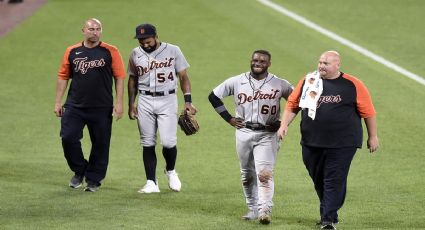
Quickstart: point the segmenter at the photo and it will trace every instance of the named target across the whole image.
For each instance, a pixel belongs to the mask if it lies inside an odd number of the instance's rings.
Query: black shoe
[[[71,178],[71,179],[69,183],[69,187],[74,188],[74,189],[78,188],[82,186],[83,178],[84,177],[76,174]]]
[[[318,226],[322,225],[322,221],[320,220],[318,220],[318,222],[317,220],[315,224]],[[339,222],[338,218],[336,221],[333,221],[334,226],[335,225],[339,223]]]
[[[98,191],[100,187],[100,183],[93,182],[91,181],[87,181],[87,185],[84,190],[84,191],[89,192],[94,192]]]
[[[330,222],[322,222],[320,228],[321,229],[331,229],[336,230],[336,227],[334,223]]]

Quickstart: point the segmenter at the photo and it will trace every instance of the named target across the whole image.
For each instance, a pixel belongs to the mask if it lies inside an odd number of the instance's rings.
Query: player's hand
[[[286,137],[288,130],[288,126],[280,126],[279,131],[278,129],[277,134],[280,140],[282,140]]]
[[[120,103],[116,103],[113,109],[113,114],[111,115],[117,119],[115,120],[118,120],[122,118],[123,114],[123,105]]]
[[[137,107],[135,106],[130,106],[128,111],[128,115],[130,120],[134,120],[138,118],[138,114]]]
[[[371,153],[372,153],[378,150],[379,146],[379,141],[377,136],[372,136],[374,137],[369,137],[367,141],[367,145],[370,152]]]
[[[239,118],[232,117],[229,122],[229,124],[238,129],[243,128],[245,127],[245,123],[243,119]]]
[[[185,106],[185,111],[186,111],[191,114],[194,115],[197,113],[197,110],[195,106],[191,103],[185,103],[184,108]]]
[[[55,113],[57,117],[62,117],[63,113],[63,109],[64,111],[62,104],[60,103],[55,103],[54,109],[54,113]]]

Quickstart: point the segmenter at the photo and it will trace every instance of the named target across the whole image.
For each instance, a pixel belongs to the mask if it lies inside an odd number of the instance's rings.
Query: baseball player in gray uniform
[[[251,71],[237,75],[226,80],[215,88],[209,95],[209,99],[216,112],[228,123],[236,128],[236,148],[238,157],[240,162],[241,180],[246,201],[248,208],[248,213],[241,218],[245,220],[254,220],[259,219],[260,224],[269,224],[271,221],[271,213],[273,204],[272,200],[274,192],[273,172],[279,146],[279,140],[276,134],[280,124],[279,120],[280,108],[280,99],[283,98],[287,99],[294,87],[287,81],[282,79],[268,72],[268,68],[271,64],[271,55],[268,51],[262,50],[257,50],[253,52],[251,62]],[[236,111],[235,117],[229,114],[222,101],[222,97],[233,95]]]
[[[147,181],[145,186],[141,188],[138,192],[143,193],[155,193],[160,192],[156,176],[156,170],[157,160],[155,150],[158,129],[159,130],[161,143],[163,147],[162,151],[166,164],[164,171],[168,180],[168,185],[170,189],[176,192],[181,191],[181,182],[175,170],[177,151],[176,145],[177,141],[176,133],[177,133],[178,108],[176,92],[178,79],[184,96],[184,109],[193,114],[196,114],[196,108],[192,105],[191,92],[191,84],[186,70],[189,66],[179,47],[171,44],[159,41],[156,29],[152,24],[142,24],[136,27],[136,37],[141,45],[133,49],[129,59],[128,70],[129,78],[128,85],[129,107],[128,115],[130,119],[137,119],[143,150],[143,159]],[[135,104],[136,94],[139,93],[137,107]]]

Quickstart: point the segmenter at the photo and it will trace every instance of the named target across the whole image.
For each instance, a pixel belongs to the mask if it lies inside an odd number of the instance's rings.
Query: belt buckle
[[[152,92],[151,94],[154,98],[156,96],[156,92]]]
[[[257,123],[252,123],[250,122],[246,124],[246,127],[252,130],[256,131],[260,130],[264,130],[265,128],[266,127],[261,124]]]
[[[260,127],[260,125],[256,123],[250,123],[249,126],[250,126],[252,130],[258,130]]]

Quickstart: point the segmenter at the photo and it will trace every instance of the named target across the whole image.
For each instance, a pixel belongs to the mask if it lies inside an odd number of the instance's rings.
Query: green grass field
[[[370,155],[365,147],[357,152],[351,168],[346,203],[340,211],[341,222],[337,229],[425,229],[425,149],[423,143],[425,124],[425,87],[351,50],[252,0],[215,1],[199,0],[116,1],[110,0],[73,1],[51,0],[46,5],[0,40],[0,65],[2,82],[0,86],[0,107],[2,112],[0,123],[0,229],[281,229],[316,229],[314,223],[318,216],[318,201],[300,156],[298,118],[292,126],[288,137],[281,146],[275,173],[275,191],[273,221],[270,226],[262,226],[255,222],[244,222],[239,219],[246,209],[239,179],[239,167],[234,145],[234,130],[217,115],[207,100],[208,93],[224,79],[249,70],[250,55],[254,49],[268,49],[273,55],[270,71],[287,79],[294,84],[307,72],[315,68],[318,57],[325,50],[338,50],[342,56],[342,71],[355,75],[364,81],[371,93],[378,113],[378,128],[381,147],[377,154]],[[103,40],[119,47],[126,63],[131,49],[138,45],[134,38],[134,27],[143,22],[151,22],[157,26],[160,39],[180,46],[191,66],[189,73],[192,82],[194,103],[199,111],[200,133],[189,138],[179,131],[177,170],[183,183],[182,192],[174,193],[167,188],[162,155],[158,154],[158,174],[161,194],[141,195],[136,192],[145,182],[137,125],[126,117],[114,123],[108,173],[100,191],[92,194],[68,188],[67,183],[72,175],[63,156],[59,135],[60,121],[53,113],[57,69],[66,47],[82,39],[81,28],[84,20],[90,17],[99,18],[103,23]],[[421,76],[425,76],[423,61],[425,31],[423,29],[425,2],[420,0],[346,0],[342,1],[322,0],[274,0],[289,9]],[[87,153],[91,147],[86,134],[83,144]],[[231,100],[226,100],[229,110],[233,108]]]

